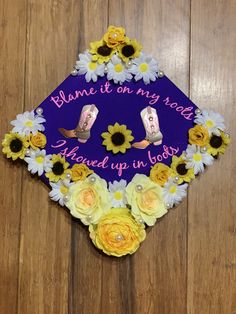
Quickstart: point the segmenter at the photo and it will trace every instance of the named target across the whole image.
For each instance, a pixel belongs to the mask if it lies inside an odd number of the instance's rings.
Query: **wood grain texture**
[[[234,184],[236,177],[235,139],[236,129],[234,121],[236,117],[235,94],[236,5],[236,1],[178,0],[174,1],[156,0],[85,0],[40,0],[29,0],[13,1],[0,0],[0,83],[1,137],[10,129],[9,123],[17,113],[34,108],[68,75],[74,63],[77,52],[85,50],[90,41],[100,38],[109,24],[125,26],[128,34],[142,42],[145,51],[149,52],[159,60],[160,66],[173,81],[201,107],[213,108],[224,115],[232,137],[232,143],[224,156],[191,185],[188,197],[184,202],[159,221],[156,226],[148,231],[147,239],[135,255],[118,259],[105,256],[95,250],[88,237],[87,229],[70,217],[68,213],[48,199],[48,188],[38,180],[30,176],[25,166],[10,163],[1,155],[0,159],[1,179],[3,188],[0,194],[1,213],[0,218],[0,313],[38,314],[79,314],[91,313],[134,314],[236,314],[236,218]]]

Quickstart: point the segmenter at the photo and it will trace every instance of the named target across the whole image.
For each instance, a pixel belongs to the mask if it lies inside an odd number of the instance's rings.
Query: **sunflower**
[[[111,58],[115,51],[115,50],[107,46],[107,44],[102,40],[98,41],[92,42],[90,44],[90,48],[92,48],[88,51],[92,54],[92,61],[96,61],[100,64],[108,62]]]
[[[65,161],[65,157],[64,156],[62,157],[59,153],[58,155],[54,154],[53,153],[51,162],[52,162],[50,169],[45,174],[48,179],[53,182],[57,182],[61,179],[65,179],[67,174],[71,174],[71,170],[67,169],[69,167],[69,163]]]
[[[7,158],[11,158],[14,160],[18,159],[16,158],[24,159],[27,147],[29,146],[28,137],[19,135],[18,133],[8,133],[10,134],[5,134],[5,136],[2,142],[2,146],[3,146],[2,152],[7,155]]]
[[[131,59],[139,57],[142,48],[141,44],[134,39],[134,40],[129,39],[127,38],[124,44],[119,45],[118,48],[118,53],[121,59],[126,63]]]
[[[125,153],[127,148],[128,150],[131,146],[130,142],[135,138],[132,135],[132,131],[127,129],[128,128],[124,125],[120,125],[116,122],[114,126],[110,125],[108,127],[108,131],[110,132],[105,132],[101,135],[104,139],[103,143],[101,144],[105,145],[107,150],[111,151],[115,154],[119,152],[124,153]]]
[[[222,154],[224,153],[227,146],[230,142],[230,138],[227,133],[226,135],[224,132],[220,131],[220,135],[219,136],[215,135],[214,134],[210,137],[209,142],[207,145],[207,152],[212,155],[215,156],[219,154],[219,153]]]
[[[192,168],[188,169],[186,166],[187,162],[187,160],[185,160],[183,155],[179,156],[181,157],[173,156],[172,159],[171,168],[173,171],[173,177],[176,176],[179,178],[178,183],[179,184],[183,183],[184,182],[189,182],[193,179],[195,178],[194,171],[194,169]]]

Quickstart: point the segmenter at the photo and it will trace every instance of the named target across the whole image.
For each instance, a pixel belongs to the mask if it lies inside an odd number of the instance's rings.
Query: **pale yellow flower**
[[[130,212],[127,208],[111,208],[107,213],[102,216],[97,225],[89,225],[90,236],[95,246],[106,254],[111,255],[118,257],[129,254],[133,254],[139,247],[141,242],[145,239],[146,233],[144,228],[144,224],[138,223],[132,216]]]
[[[162,188],[157,184],[152,181],[146,176],[142,174],[136,174],[126,188],[126,195],[128,203],[131,207],[132,216],[133,215],[137,221],[143,221],[149,226],[153,226],[155,223],[157,218],[159,218],[168,212],[167,211],[162,196]]]
[[[92,223],[97,223],[100,218],[111,206],[111,198],[109,193],[107,189],[107,185],[106,181],[102,179],[97,175],[93,174],[86,178],[85,180],[77,182],[70,187],[69,192],[70,197],[68,202],[66,204],[70,211],[71,215],[81,220],[83,224],[88,225]]]

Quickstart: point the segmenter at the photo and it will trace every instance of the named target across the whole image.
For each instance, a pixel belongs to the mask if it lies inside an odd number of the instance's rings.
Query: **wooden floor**
[[[1,189],[0,198],[0,314],[72,313],[77,314],[186,314],[236,314],[236,150],[235,146],[236,124],[236,0],[83,0],[0,0],[0,79],[1,137],[10,130],[10,122],[17,114],[35,107],[71,72],[78,51],[83,51],[91,41],[99,39],[109,24],[124,25],[130,37],[135,37],[142,42],[146,52],[152,53],[159,61],[160,66],[171,79],[201,107],[211,108],[224,115],[232,137],[232,143],[225,155],[192,184],[186,200],[162,219],[149,233],[146,241],[134,256],[118,259],[101,256],[90,243],[86,229],[80,225],[62,208],[49,201],[47,188],[38,180],[30,176],[25,167],[11,163],[0,156]]]

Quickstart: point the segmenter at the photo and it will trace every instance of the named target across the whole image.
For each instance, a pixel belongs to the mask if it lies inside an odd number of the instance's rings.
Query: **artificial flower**
[[[111,60],[107,65],[108,72],[107,73],[107,78],[108,80],[112,80],[116,83],[120,83],[121,84],[126,81],[130,81],[132,78],[132,76],[126,68],[125,65],[117,55],[113,55],[115,56],[112,56]]]
[[[88,225],[92,223],[96,224],[100,218],[107,210],[111,208],[111,200],[110,195],[107,189],[107,184],[105,180],[100,178],[97,174],[93,174],[89,176],[89,177],[82,181],[78,181],[70,187],[69,192],[70,197],[66,205],[70,211],[71,215],[81,220],[83,224]]]
[[[109,26],[107,31],[103,37],[104,42],[106,42],[107,46],[111,48],[113,48],[124,42],[126,37],[125,36],[125,29],[121,27]]]
[[[114,181],[113,183],[109,182],[109,190],[112,196],[112,206],[117,208],[118,207],[125,207],[126,205],[125,189],[127,184],[126,180],[123,180],[123,179],[118,182],[119,181]]]
[[[188,169],[186,166],[187,162],[185,159],[184,155],[179,156],[181,157],[173,156],[172,158],[171,169],[173,170],[172,177],[176,176],[179,178],[178,183],[179,184],[183,183],[184,182],[189,182],[193,179],[195,178],[194,171],[193,169]]]
[[[19,159],[17,158],[24,159],[27,147],[29,146],[29,144],[27,140],[27,137],[23,136],[21,136],[17,133],[7,133],[9,134],[5,134],[5,136],[2,142],[2,146],[3,146],[2,152],[7,155],[7,158],[11,158],[14,160]]]
[[[24,160],[28,163],[28,170],[33,174],[38,173],[39,177],[40,176],[42,175],[44,171],[50,171],[51,167],[51,155],[46,155],[46,151],[44,150],[38,150],[40,149],[35,150],[31,149],[29,154],[26,156]]]
[[[115,154],[121,152],[121,153],[125,153],[127,149],[131,148],[131,144],[130,143],[134,138],[132,135],[132,131],[127,129],[126,125],[121,125],[117,123],[116,122],[114,126],[110,125],[108,127],[108,132],[104,132],[101,136],[105,139],[104,140],[102,144],[107,147],[105,148],[109,151],[111,151]]]
[[[230,138],[229,135],[221,131],[219,135],[215,135],[213,134],[210,138],[209,142],[207,146],[207,152],[212,155],[215,156],[219,154],[223,154],[224,153],[227,146],[230,142]]]
[[[195,175],[201,172],[204,172],[204,165],[208,166],[213,164],[214,158],[208,153],[204,151],[201,151],[201,148],[195,145],[188,145],[187,149],[186,150],[186,158],[187,162],[186,164],[186,168],[189,169],[193,168],[194,172]]]
[[[134,39],[135,40],[131,40],[127,38],[123,44],[118,47],[118,52],[119,56],[124,62],[128,62],[131,59],[139,57],[142,48],[141,44]]]
[[[157,184],[152,181],[146,176],[142,174],[136,174],[126,188],[126,195],[128,203],[131,207],[132,216],[133,215],[137,221],[143,221],[149,226],[153,226],[155,223],[157,218],[159,218],[168,212],[167,211],[162,196],[162,188]]]
[[[70,181],[68,180],[60,180],[56,183],[50,182],[50,187],[51,185],[52,189],[49,194],[50,198],[54,201],[59,201],[60,206],[64,206],[66,201],[65,202],[65,197],[66,195],[69,196],[69,188],[75,183],[70,183]]]
[[[93,173],[93,170],[89,169],[86,164],[81,163],[79,164],[74,164],[71,169],[71,177],[72,181],[76,181],[83,180],[89,175]]]
[[[90,225],[89,227],[90,237],[95,246],[106,254],[118,257],[123,256],[129,254],[133,254],[139,247],[141,242],[145,240],[146,234],[143,224],[138,223],[132,216],[130,212],[127,208],[111,208],[107,213],[102,216],[97,225]]]
[[[194,144],[202,147],[204,146],[208,143],[209,139],[209,135],[208,131],[204,126],[200,125],[195,125],[194,127],[189,129],[189,142],[190,144]]]
[[[182,200],[187,194],[187,189],[188,185],[187,183],[180,185],[179,185],[176,183],[175,183],[173,178],[170,178],[166,183],[163,188],[163,195],[164,201],[166,205],[168,208],[172,208],[175,205],[179,204]]]
[[[173,170],[166,165],[162,163],[157,163],[151,168],[150,175],[150,179],[154,182],[160,185],[160,186],[164,186],[164,185],[168,179],[171,175]]]
[[[92,56],[87,50],[85,53],[81,54],[79,54],[79,61],[76,61],[76,69],[78,69],[78,73],[81,75],[85,74],[85,76],[86,82],[90,82],[91,80],[96,83],[98,76],[104,76],[104,68],[105,68],[104,64],[98,64],[97,62],[93,61],[92,60]]]
[[[198,124],[202,125],[208,129],[210,135],[213,134],[219,136],[220,136],[220,131],[224,131],[225,129],[224,119],[220,114],[210,110],[203,109],[201,112],[202,113],[197,114],[194,121],[197,125]]]
[[[108,47],[106,43],[102,40],[101,41],[97,41],[90,43],[90,49],[89,51],[92,55],[92,61],[97,61],[99,64],[106,63],[110,60],[112,56],[115,52],[116,51],[109,47]]]
[[[52,156],[51,165],[50,169],[47,169],[45,174],[48,179],[53,182],[57,182],[61,179],[65,179],[67,174],[71,174],[71,170],[68,169],[69,165],[68,161],[67,163],[64,156],[53,154]]]
[[[29,112],[27,111],[22,114],[18,114],[16,117],[16,120],[11,121],[11,125],[13,125],[14,126],[12,130],[12,132],[15,132],[20,134],[21,135],[28,135],[32,132],[34,134],[35,134],[39,131],[44,131],[45,129],[42,123],[46,121],[43,117],[39,116],[34,114],[34,111]]]
[[[34,149],[40,148],[44,148],[46,144],[47,140],[46,141],[46,136],[42,133],[41,132],[37,132],[34,136],[34,134],[30,134],[29,138],[29,142],[30,146]]]
[[[136,81],[143,79],[143,80],[145,84],[149,84],[151,81],[155,81],[157,79],[158,75],[158,68],[157,61],[153,58],[150,56],[143,53],[141,53],[139,58],[134,58],[133,63],[129,71],[134,75],[135,82]]]

